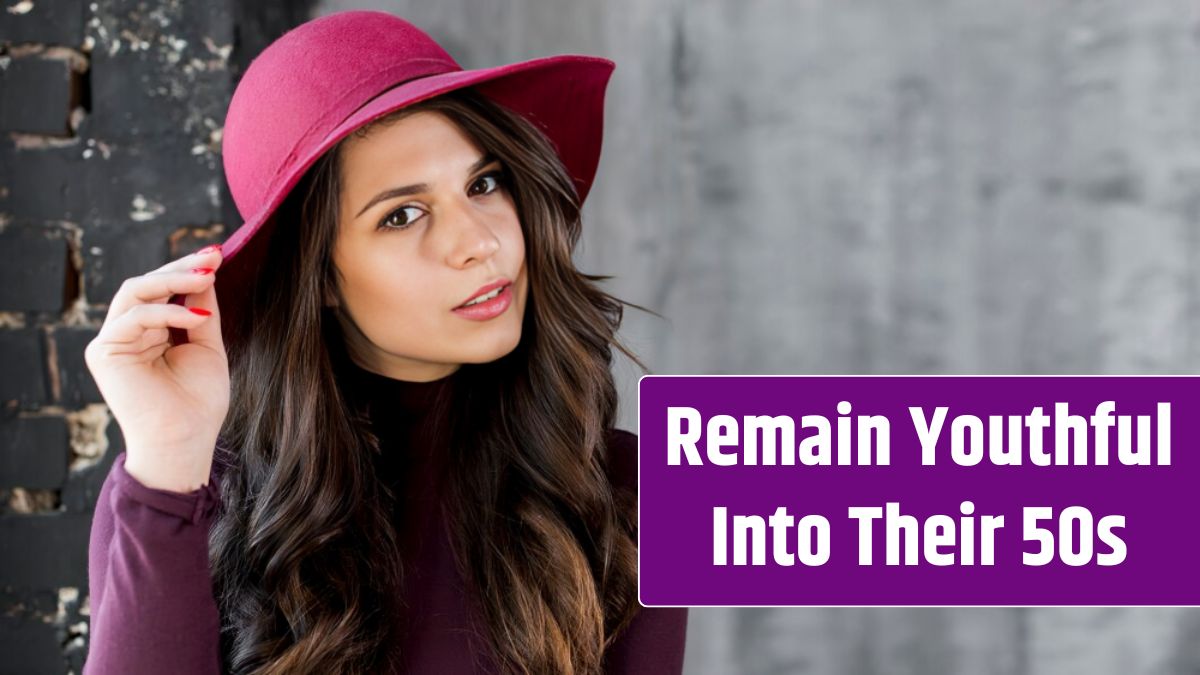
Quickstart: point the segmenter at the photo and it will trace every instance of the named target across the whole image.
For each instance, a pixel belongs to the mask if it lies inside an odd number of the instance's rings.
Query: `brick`
[[[123,228],[95,227],[84,232],[82,239],[85,287],[90,304],[107,304],[125,279],[152,271],[168,261],[168,235],[159,227]]]
[[[12,417],[0,420],[0,487],[21,487],[33,489],[60,489],[66,480],[70,458],[69,433],[65,419],[58,416],[38,416],[34,417]]]
[[[4,608],[0,607],[0,654],[4,655],[0,668],[1,673],[20,673],[24,675],[62,675],[67,669],[59,639],[62,629],[53,624],[31,618],[11,618],[3,615]]]
[[[0,652],[5,658],[0,661],[0,673],[53,673],[81,672],[83,658],[86,653],[86,636],[88,616],[82,612],[86,589],[75,588],[51,589],[18,589],[0,586]],[[52,643],[47,642],[47,636],[53,639]]]
[[[83,74],[72,65],[76,58],[52,56],[53,52],[40,52],[25,56],[9,57],[7,67],[0,69],[0,130],[5,131],[58,136],[69,136],[72,132],[69,122],[71,111],[83,101]]]
[[[0,211],[16,221],[69,221],[84,224],[88,230],[157,229],[158,237],[184,226],[221,221],[223,195],[220,168],[209,167],[204,157],[191,154],[192,141],[181,137],[150,138],[118,143],[99,139],[92,134],[89,120],[84,121],[75,140],[36,147],[18,145],[8,136],[0,133]]]
[[[68,299],[64,296],[69,268],[69,250],[62,231],[43,227],[10,225],[0,233],[0,311],[34,311],[61,312]]]
[[[91,91],[95,129],[100,136],[118,140],[185,134],[199,143],[206,139],[210,130],[204,127],[205,117],[217,127],[221,126],[231,89],[227,58],[233,43],[233,25],[223,3],[178,2],[157,4],[158,16],[156,20],[140,9],[145,0],[111,0],[100,7],[96,16],[96,27],[88,32],[96,41],[92,54]]]
[[[86,221],[104,227],[128,227],[146,230],[158,227],[160,232],[166,233],[179,227],[218,220],[220,215],[219,186],[222,182],[220,168],[207,166],[205,159],[192,154],[190,140],[176,137],[167,139],[145,139],[115,146],[107,160],[92,158],[84,178],[88,198]]]
[[[0,515],[0,540],[3,550],[0,560],[0,577],[7,586],[30,588],[58,588],[70,586],[83,589],[87,587],[87,559],[92,514],[49,513],[45,514],[12,514]]]
[[[0,380],[0,406],[9,406],[14,402],[22,408],[31,409],[47,402],[45,379],[44,356],[41,331],[33,328],[0,329]]]
[[[103,399],[86,364],[83,353],[87,345],[97,334],[99,330],[89,327],[64,327],[55,329],[50,339],[54,340],[57,369],[59,402],[67,406],[78,407],[88,403],[101,403]]]
[[[32,147],[27,144],[18,145],[16,140],[8,134],[0,134],[0,210],[14,220],[39,221],[67,220],[81,223],[87,202],[79,146],[82,142],[78,139],[62,144],[50,143]]]
[[[0,11],[0,38],[11,43],[41,43],[79,47],[83,47],[86,5],[86,0],[56,0],[50,1],[36,0],[29,3],[27,11]],[[6,7],[19,7],[19,2],[12,1],[4,3]]]
[[[93,511],[100,491],[117,455],[124,451],[123,435],[118,424],[114,421],[110,421],[106,431],[109,446],[103,457],[97,462],[83,469],[71,472],[61,493],[61,502],[66,511],[76,513]]]
[[[0,614],[10,618],[37,619],[55,615],[58,603],[58,594],[56,590],[46,589],[16,589],[5,586],[0,586],[0,606],[8,611],[0,610]]]

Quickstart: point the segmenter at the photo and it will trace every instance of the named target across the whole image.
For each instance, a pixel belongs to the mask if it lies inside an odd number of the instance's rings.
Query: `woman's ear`
[[[339,302],[336,291],[331,287],[327,286],[325,289],[324,294],[323,305],[327,307],[338,307],[340,303]]]

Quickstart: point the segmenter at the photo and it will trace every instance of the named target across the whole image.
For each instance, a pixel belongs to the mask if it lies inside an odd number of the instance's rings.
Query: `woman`
[[[636,590],[636,436],[612,427],[616,401],[610,363],[623,307],[571,264],[582,204],[598,161],[603,92],[612,63],[591,57],[563,56],[465,72],[434,42],[406,21],[381,12],[344,12],[308,22],[276,41],[250,65],[231,102],[222,143],[226,174],[245,223],[230,239],[123,283],[85,359],[126,439],[98,500],[90,551],[92,640],[86,672],[356,673],[361,672],[667,673],[681,670],[687,610],[640,608]]]

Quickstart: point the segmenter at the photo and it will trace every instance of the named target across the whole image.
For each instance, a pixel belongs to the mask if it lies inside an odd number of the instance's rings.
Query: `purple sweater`
[[[92,527],[89,554],[91,640],[84,675],[155,673],[212,674],[221,672],[218,612],[213,594],[208,557],[208,530],[219,505],[220,467],[216,465],[208,485],[186,494],[147,488],[124,471],[124,453],[118,456],[99,495]],[[355,368],[352,382],[370,397],[371,417],[387,460],[380,468],[382,480],[397,481],[398,493],[407,496],[397,507],[396,519],[405,572],[402,596],[410,610],[397,618],[394,642],[408,673],[495,672],[495,663],[482,637],[484,629],[469,610],[464,582],[453,564],[449,538],[438,517],[443,451],[432,451],[448,425],[434,413],[431,402],[445,392],[450,378],[424,383],[395,380]],[[606,655],[606,673],[681,673],[687,621],[687,608],[643,608]],[[637,437],[627,431],[614,430],[609,434],[610,479],[617,489],[637,490]]]

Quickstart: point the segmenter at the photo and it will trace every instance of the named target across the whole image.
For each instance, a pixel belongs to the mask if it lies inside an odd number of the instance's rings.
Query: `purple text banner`
[[[1066,605],[1200,605],[1200,585],[1195,572],[1200,553],[1200,377],[957,377],[645,376],[639,383],[639,596],[645,606]]]

